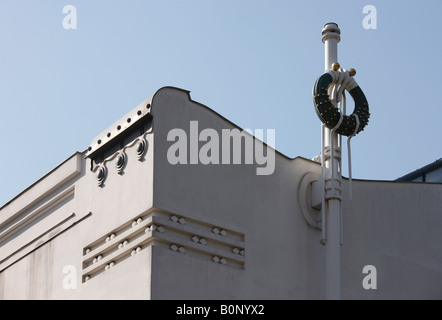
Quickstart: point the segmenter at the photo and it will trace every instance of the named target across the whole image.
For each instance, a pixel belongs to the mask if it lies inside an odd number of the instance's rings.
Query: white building
[[[191,164],[193,155],[186,154],[187,164],[172,164],[168,155],[177,141],[167,137],[173,129],[181,129],[187,134],[189,149],[206,145],[204,141],[195,146],[195,125],[197,120],[198,134],[208,128],[215,130],[222,138],[222,129],[232,131],[236,126],[209,108],[191,99],[189,91],[169,87],[161,89],[92,140],[90,149],[76,153],[0,208],[0,299],[323,299],[325,295],[325,276],[324,247],[321,243],[321,216],[313,182],[321,179],[321,164],[301,157],[291,159],[276,151],[273,174],[257,175],[257,168],[263,168],[264,164],[246,162],[245,146],[254,138],[245,133],[241,164],[206,164]],[[393,182],[352,180],[353,201],[348,198],[348,181],[344,178],[342,203],[343,243],[341,250],[341,290],[343,299],[403,299],[442,298],[442,211],[442,184],[433,183]],[[369,272],[363,273],[365,266],[375,266]],[[234,147],[229,157],[233,163]]]

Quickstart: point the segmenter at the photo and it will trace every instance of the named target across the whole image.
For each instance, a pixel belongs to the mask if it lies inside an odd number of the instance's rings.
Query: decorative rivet
[[[90,276],[86,275],[84,278],[84,280],[85,282],[90,280]]]
[[[85,253],[86,255],[90,253],[91,251],[91,249],[90,248],[86,248],[85,251]]]
[[[217,263],[220,261],[219,257],[217,256],[213,256],[212,258],[212,262],[213,261]]]
[[[220,261],[221,264],[225,265],[227,262],[228,261],[224,258],[221,258]]]
[[[240,251],[240,255],[243,256],[245,255],[245,250],[243,249],[241,250]]]
[[[152,106],[148,103],[146,106],[147,109],[150,109],[151,107]]]
[[[183,247],[179,247],[178,250],[180,253],[184,254],[186,251],[187,250]]]
[[[134,227],[137,225],[137,221],[136,220],[132,222],[131,226]]]
[[[139,116],[142,114],[141,110],[138,110],[137,112],[137,116],[138,114]]]
[[[222,236],[227,236],[227,232],[225,230],[221,230],[220,233]]]
[[[158,227],[154,224],[153,223],[150,227],[150,231],[155,231],[157,228]]]
[[[192,236],[191,240],[196,243],[199,242],[199,238],[198,237],[194,235],[195,236]]]
[[[201,238],[200,240],[199,238],[199,243],[203,245],[206,245],[207,243],[206,239],[205,238]]]
[[[219,234],[220,230],[216,227],[212,229],[212,232],[215,234]]]
[[[138,253],[143,249],[140,247],[138,247],[134,250],[136,250],[136,253]]]
[[[156,229],[161,233],[164,233],[165,231],[164,227],[160,226]]]
[[[180,220],[178,220],[180,224],[186,224],[186,220],[182,217],[180,218],[178,219]]]
[[[177,251],[178,249],[178,248],[175,244],[171,244],[169,248],[173,251]]]
[[[173,214],[170,218],[171,221],[176,222],[178,221],[178,217],[177,217],[174,215]]]
[[[144,220],[141,218],[142,217],[138,218],[136,222],[138,223],[136,224],[139,224]]]
[[[232,249],[232,252],[235,254],[239,254],[240,250],[239,249],[235,247],[235,248]]]

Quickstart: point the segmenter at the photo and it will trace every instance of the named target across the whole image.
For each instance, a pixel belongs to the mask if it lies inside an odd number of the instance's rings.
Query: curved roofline
[[[158,89],[152,97],[152,103],[151,101],[152,108],[154,108],[154,104],[155,96],[161,91],[166,89],[170,89],[180,91],[186,93],[188,97],[189,101],[190,101],[204,108],[213,113],[220,118],[238,129],[243,130],[243,128],[242,128],[216,111],[205,105],[199,102],[192,99],[190,95],[191,91],[172,86],[165,86],[159,89]],[[274,148],[270,146],[266,143],[262,141],[265,146],[272,149],[278,154],[283,157],[289,160],[294,160],[299,158],[310,161],[310,162],[317,163],[317,162],[307,158],[299,156],[292,158],[286,155]],[[256,138],[255,136],[252,137]]]

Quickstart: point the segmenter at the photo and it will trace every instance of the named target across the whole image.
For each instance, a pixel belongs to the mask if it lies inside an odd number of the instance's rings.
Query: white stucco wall
[[[153,282],[152,291],[153,297],[164,298],[172,297],[203,298],[221,298],[226,295],[230,298],[263,299],[289,299],[313,297],[318,296],[321,264],[321,247],[319,243],[319,233],[309,228],[299,213],[297,199],[297,186],[304,173],[309,170],[320,172],[320,168],[313,162],[301,159],[291,160],[277,153],[275,171],[272,175],[256,175],[256,165],[246,164],[228,165],[224,164],[194,165],[170,165],[167,159],[167,151],[173,142],[167,142],[167,133],[174,128],[181,128],[187,132],[190,138],[189,127],[190,121],[198,121],[200,131],[206,128],[212,128],[221,133],[221,129],[232,129],[236,127],[209,109],[197,103],[190,101],[186,92],[175,90],[165,90],[158,92],[153,101],[153,112],[155,124],[155,146],[154,206],[169,211],[209,223],[235,229],[245,234],[246,248],[244,270],[233,270],[228,266],[214,266],[210,262],[194,261],[195,268],[180,268],[183,258],[179,255],[173,256],[167,253],[162,253],[161,258],[155,260],[153,278],[174,277],[174,290],[162,285],[163,281]]]
[[[276,152],[275,172],[270,175],[256,176],[256,164],[215,165],[191,164],[170,165],[166,154],[173,142],[166,139],[171,129],[181,128],[189,134],[189,121],[198,121],[199,131],[209,127],[218,131],[237,127],[208,108],[191,100],[188,92],[174,88],[164,88],[129,112],[133,114],[150,102],[154,130],[145,135],[148,149],[141,162],[137,157],[135,145],[125,148],[127,162],[121,175],[115,167],[116,159],[111,157],[106,163],[107,173],[103,186],[99,187],[86,151],[74,155],[0,209],[0,299],[324,299],[324,248],[320,243],[321,233],[307,224],[300,208],[311,200],[299,201],[310,189],[305,190],[301,182],[320,173],[320,164],[303,158],[290,159]],[[342,297],[348,299],[442,298],[442,252],[439,248],[442,224],[442,185],[354,180],[353,185],[353,201],[348,200],[348,183],[344,181],[343,189],[344,243],[342,247]],[[377,269],[378,290],[365,290],[362,286],[362,267],[373,264]],[[76,271],[75,289],[66,288],[66,265]],[[102,133],[126,121],[125,116]],[[94,145],[100,134],[91,141]]]
[[[2,207],[0,213],[0,299],[150,299],[150,278],[151,250],[147,247],[135,256],[130,256],[130,251],[125,253],[132,259],[124,259],[108,272],[102,272],[88,282],[84,282],[83,270],[84,250],[93,243],[103,258],[110,252],[110,248],[99,249],[106,246],[105,237],[112,233],[118,234],[123,225],[131,223],[133,219],[152,207],[153,169],[153,137],[150,133],[146,137],[148,148],[141,162],[137,159],[135,147],[126,148],[127,162],[122,174],[117,173],[114,158],[107,162],[107,176],[103,186],[99,188],[95,174],[91,170],[90,159],[85,158],[87,152],[77,153],[10,202]],[[69,275],[75,275],[75,289],[68,285],[68,289],[63,284]],[[70,272],[70,265],[75,269],[75,273]]]
[[[353,181],[353,202],[344,197],[344,227],[345,235],[344,244],[342,248],[343,298],[366,299],[442,299],[442,251],[440,247],[442,236],[440,229],[442,225],[442,184],[407,183],[368,181]],[[364,276],[361,272],[364,265],[372,265],[377,268],[378,284],[378,290],[363,290],[361,283]],[[344,189],[344,194],[348,194],[347,183]]]

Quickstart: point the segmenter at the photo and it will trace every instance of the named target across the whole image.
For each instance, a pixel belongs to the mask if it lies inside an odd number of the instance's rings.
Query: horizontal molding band
[[[171,250],[214,261],[243,267],[245,263],[245,244],[243,240],[244,234],[212,225],[208,223],[173,214],[155,210],[149,210],[100,237],[89,245],[83,248],[83,282],[95,276],[151,245],[159,245],[167,247]]]

